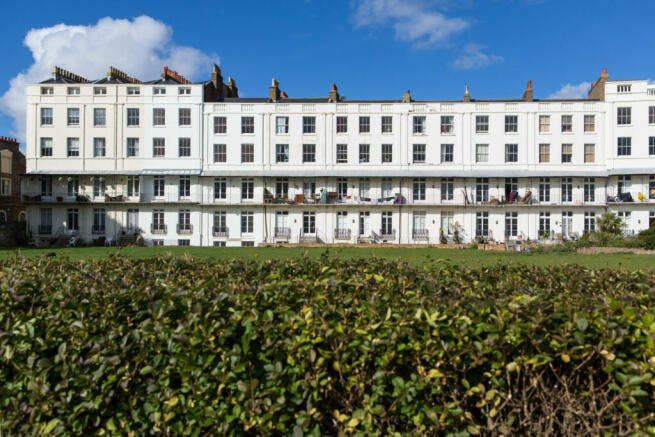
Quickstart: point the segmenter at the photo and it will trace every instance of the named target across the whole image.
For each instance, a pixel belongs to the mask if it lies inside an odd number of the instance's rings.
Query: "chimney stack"
[[[406,92],[402,97],[402,102],[404,103],[408,103],[412,101],[409,88]]]
[[[533,95],[532,82],[530,79],[527,84],[526,89],[523,94],[522,99],[526,101],[533,101]]]
[[[213,69],[211,75],[211,80],[216,90],[220,89],[223,85],[223,80],[220,67],[216,64],[213,64]]]
[[[594,99],[605,100],[605,86],[609,79],[610,78],[605,67],[601,73],[599,78],[593,83],[587,97],[589,99]]]
[[[288,97],[287,93],[283,91],[281,93],[281,99],[287,99]]]
[[[337,90],[337,87],[335,83],[332,83],[331,88],[330,92],[329,90],[329,95],[328,102],[333,103],[339,101],[339,94]]]
[[[463,101],[466,102],[470,102],[471,100],[471,98],[469,90],[469,86],[467,84],[465,87],[465,92],[463,97]]]
[[[275,79],[273,77],[272,82],[270,87],[269,85],[269,102],[274,102],[280,99],[280,95],[279,82]]]
[[[228,93],[227,97],[235,97],[233,98],[239,97],[238,94],[238,89],[234,80],[231,76],[230,78],[229,76],[227,84]]]

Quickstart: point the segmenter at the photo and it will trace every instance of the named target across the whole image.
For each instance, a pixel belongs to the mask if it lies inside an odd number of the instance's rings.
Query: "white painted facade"
[[[465,242],[481,234],[498,241],[516,238],[539,239],[544,233],[574,237],[593,229],[595,218],[607,211],[619,212],[626,221],[628,232],[637,233],[655,222],[655,86],[645,81],[610,81],[605,84],[605,99],[556,100],[434,101],[342,101],[331,103],[326,99],[283,99],[273,103],[265,99],[230,98],[216,102],[204,102],[203,84],[46,83],[27,86],[27,174],[22,185],[27,202],[28,230],[44,239],[61,232],[78,234],[85,241],[103,236],[115,240],[125,229],[139,227],[147,244],[237,245],[288,242],[433,244],[452,234],[453,224],[459,223]],[[493,205],[486,202],[494,198],[507,201],[515,190],[522,199],[531,190],[531,202]],[[69,155],[70,139],[79,138],[79,157]],[[634,202],[607,201],[621,192],[631,194]],[[79,110],[79,123],[69,123],[70,108]],[[96,148],[98,138],[104,139],[104,157]],[[105,109],[104,123],[99,123],[97,109]],[[343,129],[340,117],[347,117],[346,133]],[[52,157],[42,146],[51,143]],[[369,132],[360,132],[368,118]],[[631,108],[627,120],[624,108]]]

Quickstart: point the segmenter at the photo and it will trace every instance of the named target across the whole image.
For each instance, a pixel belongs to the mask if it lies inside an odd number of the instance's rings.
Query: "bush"
[[[641,244],[645,248],[651,250],[655,250],[655,226],[651,226],[650,228],[642,231],[638,234],[637,239]]]
[[[362,435],[500,435],[619,435],[655,432],[653,370],[655,366],[655,272],[595,271],[578,266],[540,268],[512,265],[474,270],[438,264],[416,269],[400,263],[377,260],[316,260],[203,262],[163,257],[134,261],[117,256],[92,262],[74,262],[53,258],[0,261],[0,418],[4,435],[181,435],[333,435],[355,433]]]

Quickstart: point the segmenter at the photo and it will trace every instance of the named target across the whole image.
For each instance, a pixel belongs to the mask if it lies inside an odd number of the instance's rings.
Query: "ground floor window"
[[[454,220],[454,212],[450,211],[445,211],[441,213],[441,231],[446,235],[452,235],[454,230],[453,228]]]
[[[489,237],[489,212],[476,212],[476,237]]]
[[[178,246],[190,246],[190,240],[188,239],[179,239],[178,242]]]
[[[226,245],[226,241],[214,241],[213,244],[214,247],[225,247]]]
[[[518,212],[505,212],[505,238],[514,237],[518,236]]]
[[[382,223],[381,234],[384,235],[390,235],[393,233],[392,212],[388,211],[384,211],[386,212],[382,212]]]
[[[591,233],[595,231],[595,212],[585,212],[584,215],[584,233]]]
[[[163,246],[164,244],[164,240],[162,239],[154,239],[152,240],[153,246]]]
[[[562,213],[562,236],[568,238],[572,232],[573,212],[571,211],[565,211],[563,212]]]
[[[551,227],[550,216],[550,212],[540,212],[539,219],[539,237],[550,236]]]
[[[241,244],[242,247],[254,247],[255,245],[254,241],[242,241]]]
[[[315,213],[306,211],[303,214],[303,234],[315,234],[316,230],[316,220]]]
[[[241,233],[253,233],[254,231],[254,217],[252,212],[242,212],[241,215]]]
[[[75,208],[71,208],[73,209],[67,209],[67,230],[72,231],[78,231],[79,229],[79,209]]]
[[[623,222],[625,226],[624,227],[624,231],[626,232],[630,232],[631,228],[631,212],[629,211],[619,211],[617,215]]]

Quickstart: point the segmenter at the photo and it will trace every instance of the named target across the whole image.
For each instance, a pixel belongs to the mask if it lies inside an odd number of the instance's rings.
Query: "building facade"
[[[595,230],[596,220],[605,211],[614,211],[625,221],[627,233],[635,233],[655,223],[655,86],[645,81],[613,81],[604,70],[584,100],[536,100],[530,82],[520,99],[492,100],[473,99],[467,90],[460,101],[414,100],[408,91],[399,100],[345,100],[334,87],[322,98],[289,98],[274,79],[265,98],[240,98],[234,80],[223,81],[220,69],[215,65],[209,81],[194,84],[165,67],[160,79],[144,83],[112,68],[104,79],[91,81],[56,67],[53,78],[27,87],[27,174],[24,180],[29,231],[43,239],[72,233],[87,241],[101,236],[114,240],[124,233],[140,232],[146,244],[244,246],[266,243],[372,243],[429,244],[482,237],[490,240],[575,238]]]

